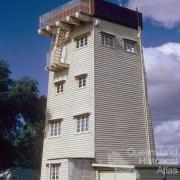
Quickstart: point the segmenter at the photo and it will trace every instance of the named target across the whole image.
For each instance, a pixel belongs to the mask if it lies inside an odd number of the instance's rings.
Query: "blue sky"
[[[148,77],[148,84],[154,129],[156,140],[156,144],[176,148],[180,151],[180,98],[180,26],[180,0],[155,0],[108,0],[110,1],[134,9],[138,6],[139,10],[143,12],[144,18],[143,43],[146,69]],[[37,34],[39,16],[67,1],[63,0],[1,0],[0,5],[0,58],[2,58],[9,62],[13,78],[18,78],[24,76],[29,76],[34,79],[38,80],[39,84],[40,94],[47,94],[47,89],[48,73],[43,69],[46,62],[46,52],[48,52],[50,45],[50,41],[46,38]]]
[[[20,0],[2,0],[0,3],[0,20],[1,24],[0,33],[0,58],[2,58],[9,62],[11,71],[14,78],[18,78],[24,76],[29,76],[39,81],[39,85],[40,93],[45,95],[47,92],[47,72],[44,71],[44,67],[46,60],[46,53],[49,49],[49,39],[48,39],[37,34],[39,20],[39,16],[48,11],[58,6],[63,2],[59,0],[26,0],[28,1]]]

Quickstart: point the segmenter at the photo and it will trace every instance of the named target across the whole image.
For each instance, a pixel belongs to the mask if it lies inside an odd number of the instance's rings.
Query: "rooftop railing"
[[[75,14],[77,12],[81,12],[87,14],[91,14],[92,12],[91,5],[90,1],[86,0],[73,0],[65,4],[60,6],[53,10],[45,14],[40,17],[40,23],[39,27],[40,29],[53,24],[57,21],[59,21],[63,19],[67,16],[69,16]]]

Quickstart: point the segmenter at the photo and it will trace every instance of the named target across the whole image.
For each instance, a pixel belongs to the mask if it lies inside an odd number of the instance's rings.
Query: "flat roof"
[[[108,2],[104,0],[94,0],[94,16],[99,18],[102,19],[116,23],[121,25],[135,29],[139,29],[137,28],[139,27],[143,28],[142,15],[141,13],[115,4]]]

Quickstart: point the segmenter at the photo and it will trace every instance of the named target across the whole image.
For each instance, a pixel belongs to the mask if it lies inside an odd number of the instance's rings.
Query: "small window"
[[[89,115],[82,115],[76,118],[78,119],[76,120],[77,122],[76,121],[77,125],[77,133],[88,132],[89,126]]]
[[[87,78],[88,74],[84,74],[86,73],[75,76],[75,80],[76,79],[78,83],[78,87],[81,88],[86,86],[87,84]]]
[[[49,179],[54,180],[59,180],[59,170],[60,164],[51,164],[51,172],[50,170],[51,174],[51,178]]]
[[[105,33],[101,33],[101,44],[108,47],[114,47],[114,39],[115,39],[113,35],[107,34]]]
[[[79,88],[87,86],[86,85],[86,76],[83,76],[79,78]]]
[[[17,176],[13,176],[12,175],[11,180],[18,180],[18,177]]]
[[[87,35],[85,36],[83,36],[79,38],[76,38],[76,48],[84,47],[84,46],[88,45],[88,39]]]
[[[55,83],[56,91],[57,94],[64,92],[64,82],[66,81],[63,81]]]
[[[124,47],[125,51],[133,53],[136,53],[137,51],[137,42],[131,40],[125,39],[124,40]]]
[[[59,136],[61,133],[61,120],[56,120],[51,122],[50,123],[50,133],[52,134],[49,134],[53,137]]]

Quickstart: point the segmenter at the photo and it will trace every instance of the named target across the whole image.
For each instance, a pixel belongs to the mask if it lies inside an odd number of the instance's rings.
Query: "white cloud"
[[[144,51],[146,71],[147,71],[148,83],[151,106],[154,123],[158,124],[159,123],[163,121],[176,120],[180,120],[180,109],[179,111],[180,103],[180,48],[180,43],[168,43],[159,47],[149,48],[145,48]]]
[[[129,0],[128,4],[128,8],[132,9],[136,9],[136,7],[138,7],[145,17],[149,18],[158,23],[166,27],[171,28],[175,26],[180,23],[180,8],[179,10],[180,5],[180,1],[178,0]]]
[[[149,74],[149,80],[151,85],[156,84],[160,85],[164,84],[166,85],[173,84],[180,81],[180,73],[178,73],[180,70],[180,43],[168,43],[159,47],[149,48],[145,48],[144,51],[145,59],[145,63],[147,71]]]
[[[170,122],[165,122],[155,127],[155,131],[154,131],[156,139],[156,141],[157,155],[159,158],[160,159],[172,159],[171,163],[176,163],[176,164],[180,163],[180,140],[179,142],[180,136],[180,121],[168,121]],[[164,151],[161,151],[162,150]]]
[[[180,139],[180,121],[174,120],[176,121],[171,120],[173,121],[164,122],[160,124],[155,127],[155,135],[157,135],[157,144],[161,146],[161,145],[172,146],[177,142],[177,138],[178,140]],[[180,149],[180,141],[179,141],[178,142],[178,146]]]
[[[180,136],[180,43],[168,43],[158,47],[144,48],[145,64],[147,73],[149,93],[151,106],[154,127],[155,129],[155,135],[156,145],[165,147],[169,149],[177,149],[180,154],[180,140],[179,142]],[[179,164],[180,162],[180,156],[179,158]]]

